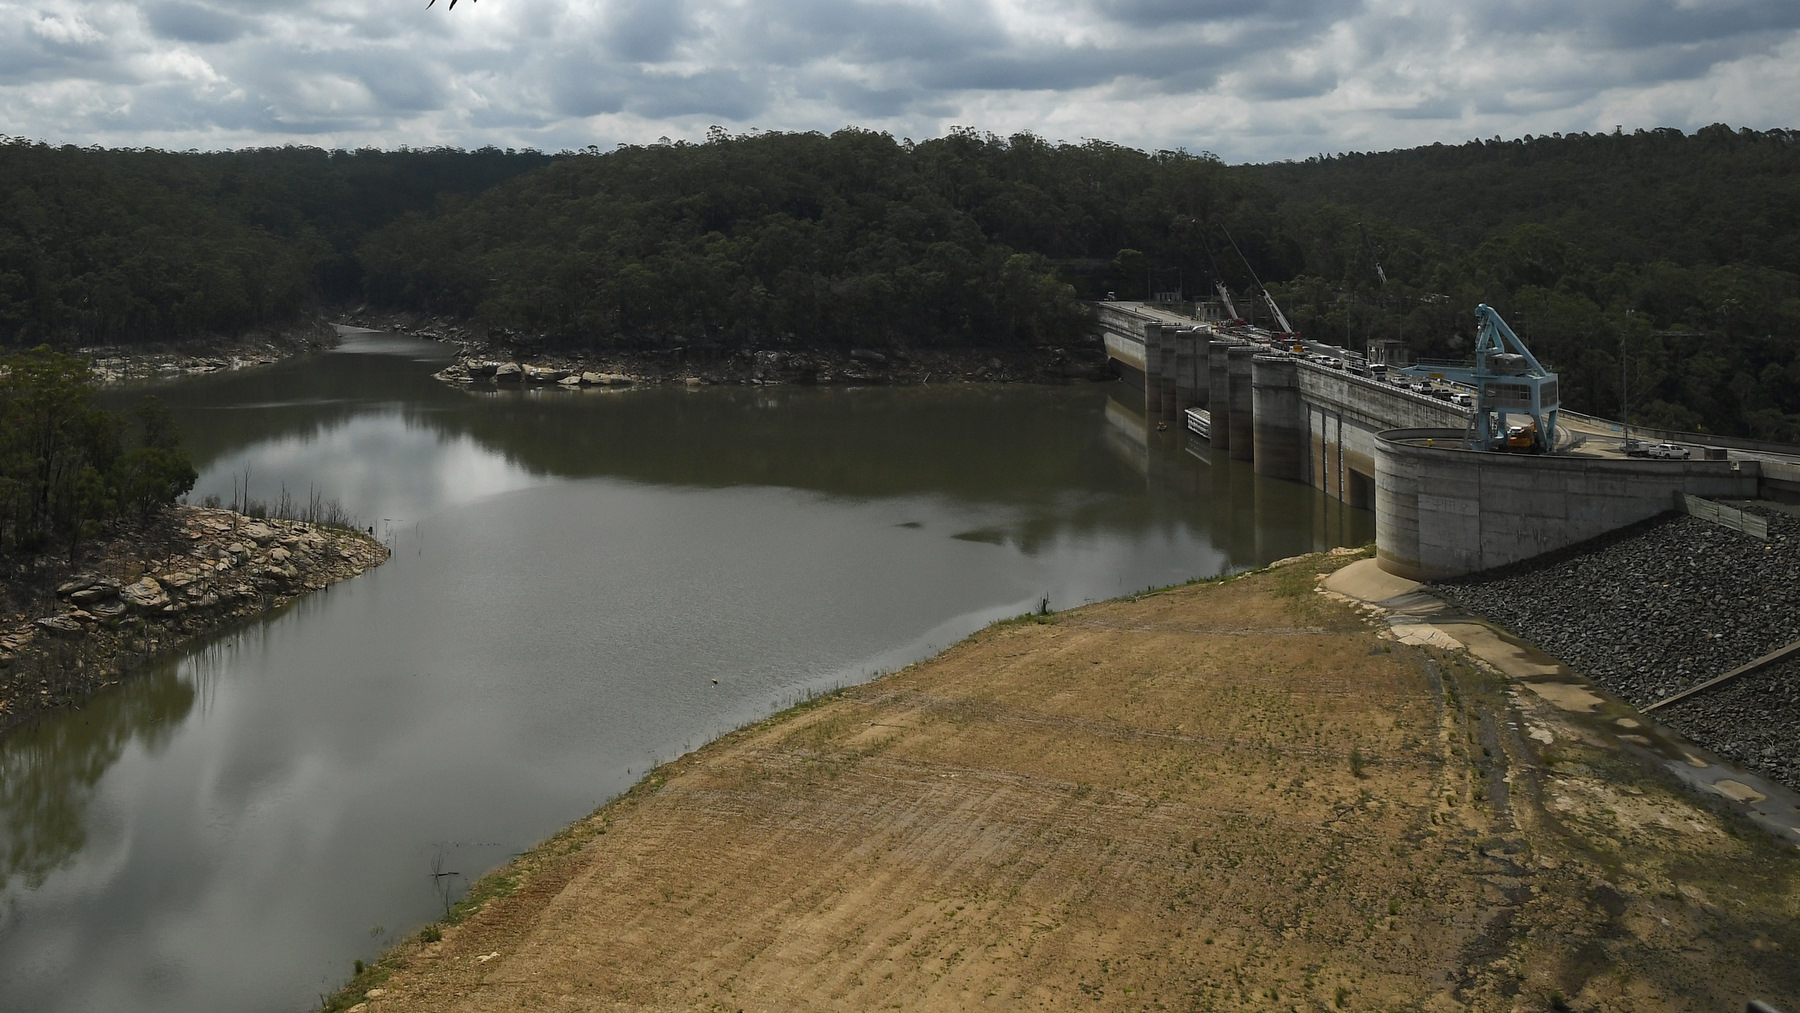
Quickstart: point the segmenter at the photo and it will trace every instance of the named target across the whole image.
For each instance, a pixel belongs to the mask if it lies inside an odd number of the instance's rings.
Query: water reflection
[[[166,667],[135,680],[126,692],[117,688],[95,695],[77,711],[21,727],[0,740],[0,896],[17,889],[34,889],[88,843],[87,807],[103,774],[133,745],[152,756],[166,746],[176,724],[191,712],[196,698],[195,686]]]
[[[479,874],[628,786],[644,769],[809,693],[898,667],[1048,596],[1057,608],[1369,537],[1368,520],[1299,485],[1260,479],[1245,464],[1188,452],[1182,432],[1156,432],[1130,407],[1136,392],[1103,385],[849,389],[456,390],[429,379],[445,351],[417,341],[357,339],[336,353],[256,372],[202,377],[167,389],[203,473],[195,495],[229,495],[247,476],[254,496],[336,497],[393,542],[390,564],[0,743],[5,913],[0,923],[0,1009],[302,1009],[390,939],[370,931],[411,927],[440,913],[433,869]]]

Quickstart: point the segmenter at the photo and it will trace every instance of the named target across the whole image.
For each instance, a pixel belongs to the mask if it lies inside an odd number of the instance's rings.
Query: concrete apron
[[[1352,604],[1389,625],[1385,634],[1405,644],[1466,651],[1538,697],[1598,744],[1624,750],[1663,767],[1690,788],[1735,810],[1784,841],[1800,848],[1800,793],[1729,763],[1647,717],[1630,704],[1572,671],[1565,664],[1477,617],[1462,614],[1447,603],[1421,590],[1421,584],[1380,570],[1373,559],[1363,559],[1337,570],[1321,581],[1320,593]],[[1548,727],[1532,726],[1526,733],[1546,746],[1554,742],[1554,734]]]

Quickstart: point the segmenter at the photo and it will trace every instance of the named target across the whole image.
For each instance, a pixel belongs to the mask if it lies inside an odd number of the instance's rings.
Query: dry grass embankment
[[[618,1010],[1132,1009],[1727,1010],[1800,993],[1800,855],[1602,746],[1461,656],[1394,644],[1349,609],[1312,593],[1316,573],[1336,563],[1313,557],[1282,569],[993,626],[931,660],[736,733],[656,771],[634,790],[483,882],[449,927],[432,927],[357,978],[330,1005],[367,1011]]]

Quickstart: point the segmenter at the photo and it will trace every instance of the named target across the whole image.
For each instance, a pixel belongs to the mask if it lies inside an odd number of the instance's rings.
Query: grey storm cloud
[[[205,44],[228,42],[244,35],[248,29],[249,22],[233,13],[195,3],[169,2],[150,5],[144,8],[146,20],[153,31],[162,38],[184,42]]]
[[[734,129],[833,129],[848,123],[928,137],[955,125],[1214,150],[1230,158],[1293,157],[1330,145],[1360,149],[1509,133],[1605,129],[1623,120],[1691,128],[1718,120],[1753,126],[1794,125],[1784,97],[1800,89],[1800,4],[1790,0],[1470,0],[830,0],[502,0],[460,6],[311,0],[0,0],[0,131],[61,141],[213,147],[265,143],[528,145],[549,148],[699,135],[713,122]]]

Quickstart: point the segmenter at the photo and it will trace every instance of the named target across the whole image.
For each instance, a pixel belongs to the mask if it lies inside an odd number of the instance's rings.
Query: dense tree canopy
[[[206,154],[62,147],[0,137],[0,345],[20,346],[169,340],[204,333],[235,334],[260,325],[286,323],[319,301],[359,299],[363,281],[356,251],[365,233],[400,214],[482,190],[549,160],[535,153],[442,150],[329,152],[289,147]]]
[[[136,425],[95,405],[87,361],[41,348],[0,359],[0,556],[61,541],[73,556],[81,541],[105,525],[127,518],[144,516],[171,504],[191,488],[197,476],[179,441],[167,409],[148,396],[136,408]]]
[[[1466,353],[1475,303],[1493,304],[1565,379],[1565,404],[1613,415],[1628,380],[1633,419],[1669,426],[1800,440],[1800,133],[1712,127],[1690,135],[1671,130],[1484,141],[1257,166],[1226,166],[1209,156],[959,132],[917,144],[866,131],[731,136],[717,129],[704,141],[561,153],[275,149],[205,154],[0,144],[0,342],[14,346],[164,339],[286,321],[308,306],[353,304],[454,314],[551,346],[1005,344],[1068,340],[1084,327],[1079,299],[1251,286],[1251,269],[1269,283],[1303,333],[1356,345],[1392,337],[1429,356]]]
[[[1426,355],[1466,353],[1473,304],[1484,301],[1500,310],[1540,357],[1563,374],[1566,405],[1616,417],[1629,393],[1631,419],[1671,428],[1800,441],[1800,131],[1732,131],[1715,125],[1690,136],[1675,130],[1498,140],[1247,168],[1282,196],[1282,230],[1304,253],[1282,290],[1297,325],[1319,337],[1402,338]],[[1383,286],[1372,267],[1379,256],[1391,280]]]

